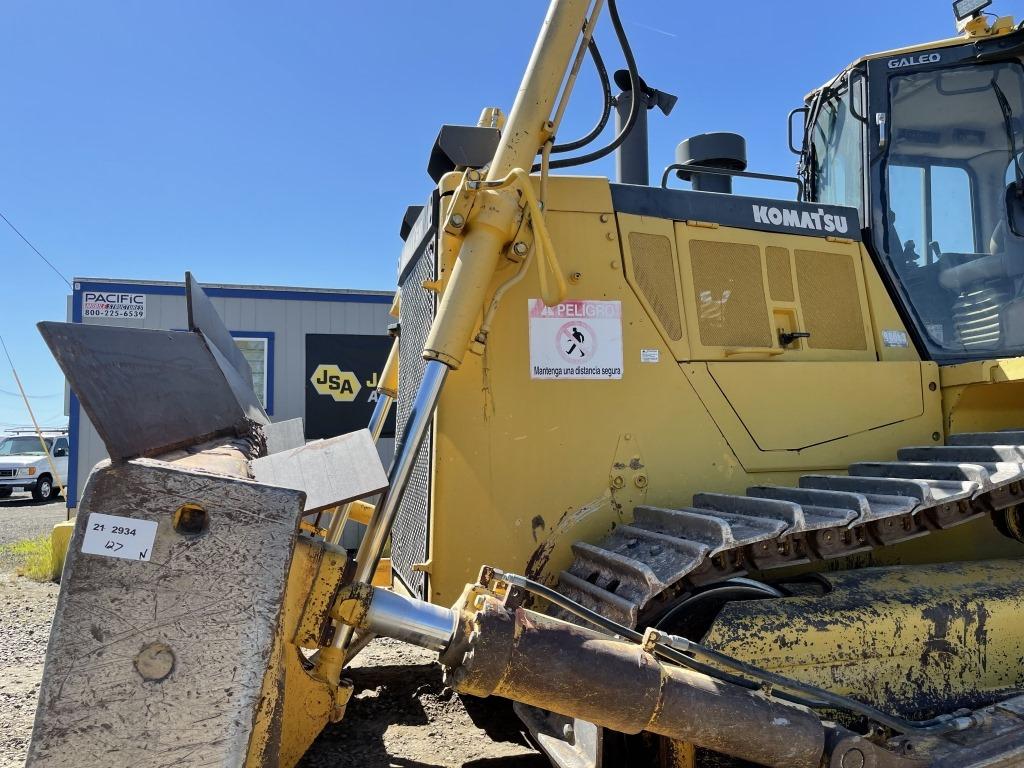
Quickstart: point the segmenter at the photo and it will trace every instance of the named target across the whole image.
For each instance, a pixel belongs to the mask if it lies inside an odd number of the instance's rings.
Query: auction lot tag
[[[623,370],[621,301],[582,300],[567,301],[548,308],[541,299],[528,299],[531,379],[621,379]]]
[[[149,561],[158,526],[156,521],[138,519],[95,513],[90,513],[81,549],[82,553],[134,560]]]

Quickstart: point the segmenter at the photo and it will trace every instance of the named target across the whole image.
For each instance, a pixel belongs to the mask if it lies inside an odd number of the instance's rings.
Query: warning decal
[[[567,301],[548,308],[541,299],[528,299],[531,379],[621,379],[623,364],[622,340],[621,302],[588,300]]]

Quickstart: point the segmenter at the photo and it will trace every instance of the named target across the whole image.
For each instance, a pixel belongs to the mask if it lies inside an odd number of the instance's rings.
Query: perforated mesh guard
[[[409,416],[425,371],[426,363],[421,354],[436,311],[435,293],[422,288],[423,282],[436,280],[436,248],[433,239],[423,250],[414,265],[407,269],[401,284],[399,367],[399,381],[396,420],[396,446],[402,443]],[[423,572],[413,570],[413,565],[427,561],[429,538],[431,457],[433,431],[432,426],[426,434],[400,505],[392,533],[391,556],[394,572],[413,594],[425,599],[425,576]]]
[[[701,343],[706,346],[771,347],[772,337],[761,270],[760,252],[757,246],[747,244],[692,240],[690,244],[692,274],[698,313],[698,326]]]
[[[770,295],[773,301],[788,302],[795,302],[795,297],[790,262],[789,251],[783,247],[769,246],[765,250]]]
[[[811,251],[795,250],[797,277],[806,329],[811,335],[807,342],[811,349],[867,350],[867,344],[853,259],[850,255]]]
[[[671,340],[679,340],[682,336],[682,329],[679,306],[676,294],[676,285],[671,242],[667,236],[631,232],[629,239],[634,274],[638,285],[650,304],[657,317]]]

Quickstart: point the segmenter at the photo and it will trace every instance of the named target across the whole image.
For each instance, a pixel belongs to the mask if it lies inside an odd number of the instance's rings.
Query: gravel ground
[[[300,764],[300,768],[355,766],[362,768],[445,768],[459,766],[478,768],[542,768],[549,765],[524,739],[522,727],[506,700],[462,699],[444,686],[435,654],[386,638],[370,643],[346,673],[356,686],[344,721],[326,729]],[[39,584],[10,573],[14,564],[0,553],[0,768],[23,766],[32,725],[50,627],[59,589],[57,584]],[[66,517],[63,503],[42,505],[14,496],[0,502],[0,545],[38,536]]]
[[[32,724],[50,626],[59,588],[57,584],[41,584],[12,575],[15,563],[11,555],[3,551],[3,546],[48,533],[54,524],[65,519],[66,511],[63,501],[46,504],[35,502],[29,494],[16,494],[0,501],[0,768],[22,766]]]
[[[34,716],[46,647],[59,587],[50,583],[41,584],[3,572],[0,576],[0,768],[12,768],[23,765]]]
[[[356,659],[346,675],[356,686],[343,721],[324,730],[298,768],[326,768],[330,766],[358,766],[368,768],[445,768],[463,766],[478,768],[543,768],[551,764],[527,744],[522,732],[523,728],[507,700],[462,698],[444,686],[435,654],[388,638],[372,642]]]

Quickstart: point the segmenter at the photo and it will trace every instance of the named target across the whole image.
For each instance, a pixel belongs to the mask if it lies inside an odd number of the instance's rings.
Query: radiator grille
[[[396,407],[396,447],[402,443],[406,426],[426,365],[422,352],[435,312],[436,294],[421,287],[424,282],[436,279],[436,243],[431,239],[401,283],[399,367],[399,383]],[[424,572],[412,570],[415,564],[426,562],[429,542],[431,455],[433,428],[426,435],[398,510],[392,534],[391,555],[394,572],[410,591],[422,598],[426,598]]]
[[[796,268],[803,315],[807,330],[811,335],[807,342],[809,347],[817,349],[866,350],[867,344],[853,260],[849,255],[799,250],[795,250]]]
[[[673,340],[679,340],[682,336],[682,328],[678,301],[671,243],[667,236],[631,232],[629,239],[633,270],[638,286],[649,303],[668,336]]]
[[[794,302],[795,299],[789,253],[787,249],[773,246],[765,248],[770,296],[773,301],[786,302]]]
[[[16,477],[16,469],[0,469],[0,477]]]
[[[694,240],[690,242],[691,263],[701,343],[706,346],[733,347],[771,347],[772,338],[763,282],[759,249],[753,245]]]

